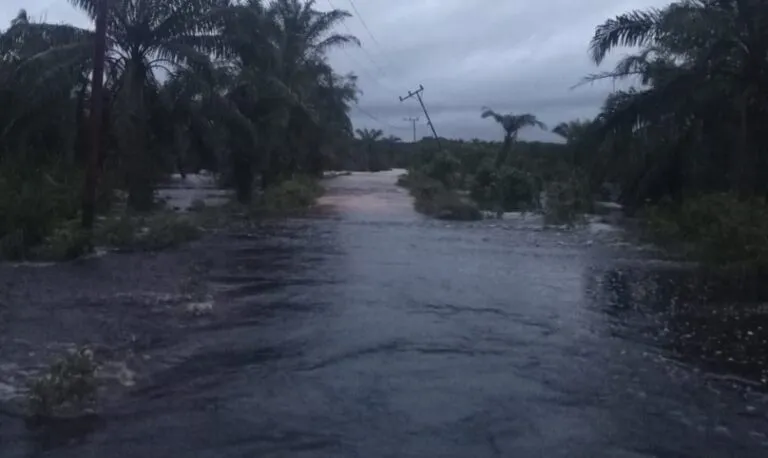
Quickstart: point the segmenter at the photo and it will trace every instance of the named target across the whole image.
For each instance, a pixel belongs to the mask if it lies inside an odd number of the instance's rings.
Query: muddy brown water
[[[319,209],[306,218],[267,222],[248,234],[212,237],[179,252],[151,255],[112,255],[64,266],[1,268],[7,288],[0,349],[6,386],[12,385],[12,371],[22,371],[45,342],[67,342],[103,344],[110,359],[124,358],[136,374],[129,386],[106,392],[99,414],[32,427],[7,410],[0,415],[0,457],[10,457],[564,457],[768,457],[768,420],[765,393],[766,315],[759,288],[736,294],[734,285],[703,278],[686,266],[647,259],[647,255],[616,242],[615,233],[542,231],[535,217],[459,224],[429,220],[413,212],[407,194],[394,185],[396,172],[349,175],[333,179]],[[209,314],[190,316],[172,299],[189,263],[202,263],[214,305]]]

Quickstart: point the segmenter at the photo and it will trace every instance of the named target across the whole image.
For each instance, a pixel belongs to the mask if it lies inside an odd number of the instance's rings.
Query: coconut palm
[[[484,107],[481,114],[481,118],[491,118],[499,124],[504,129],[504,141],[502,149],[500,153],[497,157],[497,166],[506,162],[506,158],[510,147],[517,139],[518,134],[521,129],[525,127],[538,127],[542,129],[546,129],[545,125],[537,119],[535,115],[529,113],[521,114],[500,114],[489,108]]]

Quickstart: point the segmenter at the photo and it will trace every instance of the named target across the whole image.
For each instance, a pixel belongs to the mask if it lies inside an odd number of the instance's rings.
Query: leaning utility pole
[[[433,124],[430,118],[422,99],[421,94],[424,90],[423,85],[420,85],[418,90],[414,91],[409,91],[408,95],[404,97],[399,97],[400,101],[402,102],[407,99],[416,96],[423,110],[426,117],[427,121],[438,144],[438,148],[442,149],[441,144]]]
[[[82,205],[82,219],[81,223],[83,228],[89,230],[93,228],[95,212],[96,193],[101,142],[101,130],[103,107],[103,84],[106,48],[106,30],[108,11],[108,0],[98,0],[98,6],[96,22],[93,71],[92,78],[90,119],[91,140],[90,149],[86,165],[84,191]]]
[[[416,122],[418,122],[420,118],[418,117],[407,117],[409,118],[404,118],[404,120],[412,123],[413,131],[413,141],[415,144],[416,140]]]

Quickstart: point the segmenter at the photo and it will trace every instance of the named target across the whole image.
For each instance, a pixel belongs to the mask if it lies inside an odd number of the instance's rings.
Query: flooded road
[[[630,251],[601,242],[589,231],[566,233],[543,231],[534,219],[452,223],[430,220],[413,212],[407,193],[394,185],[396,173],[343,175],[327,183],[329,190],[313,217],[268,223],[253,233],[215,242],[212,246],[222,258],[208,274],[216,303],[213,316],[190,321],[142,349],[156,370],[107,407],[101,416],[40,432],[28,430],[9,419],[0,423],[0,456],[10,457],[432,457],[768,457],[768,421],[765,397],[759,393],[759,369],[753,374],[754,388],[709,374],[703,365],[680,356],[672,340],[666,341],[650,299],[656,293],[634,289],[650,266]]]

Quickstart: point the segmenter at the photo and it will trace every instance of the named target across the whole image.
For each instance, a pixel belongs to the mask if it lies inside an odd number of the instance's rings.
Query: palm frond
[[[485,119],[490,117],[494,119],[497,123],[503,124],[505,119],[504,115],[499,114],[491,109],[483,106],[481,114],[481,118]]]
[[[72,5],[86,12],[91,19],[91,20],[95,21],[97,16],[98,5],[101,0],[68,0]]]
[[[596,64],[600,64],[611,50],[618,46],[630,47],[648,45],[659,35],[662,12],[656,8],[643,11],[638,10],[618,16],[605,22],[596,28],[590,44],[591,57]]]
[[[333,48],[350,45],[361,46],[360,40],[356,37],[352,35],[334,34],[317,43],[314,47],[316,52],[323,53]]]

